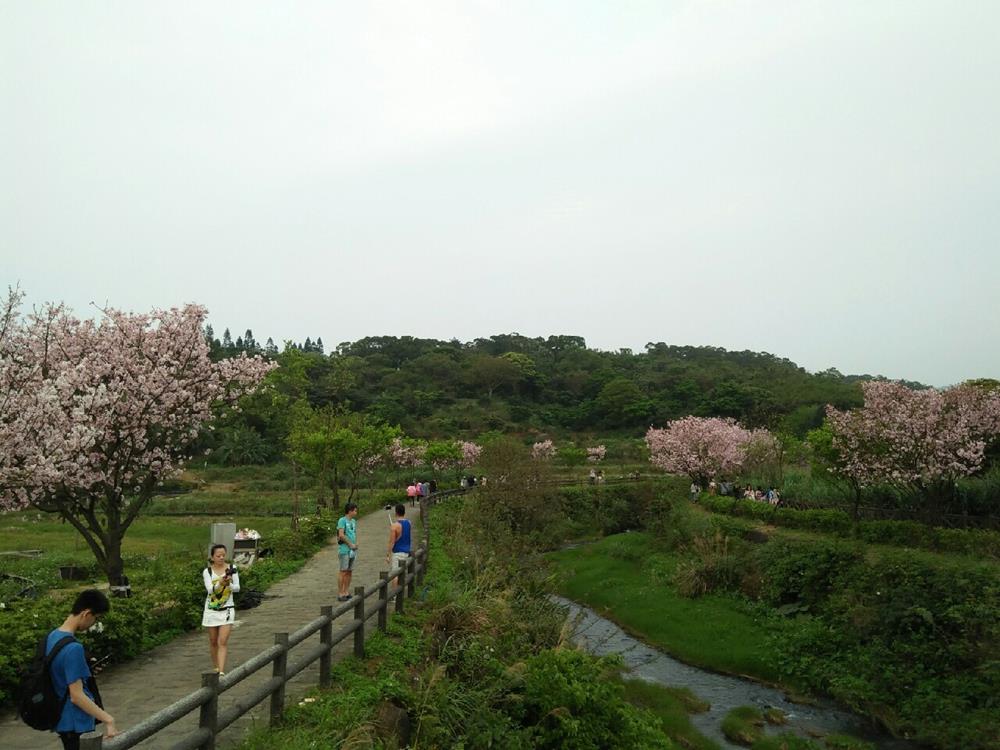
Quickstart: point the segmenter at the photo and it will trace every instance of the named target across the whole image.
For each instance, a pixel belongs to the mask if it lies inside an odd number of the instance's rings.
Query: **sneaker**
[[[344,602],[349,601],[351,597],[349,596],[338,596],[337,601],[340,602]]]

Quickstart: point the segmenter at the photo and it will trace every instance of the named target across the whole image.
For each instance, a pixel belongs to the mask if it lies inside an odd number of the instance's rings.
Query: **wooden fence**
[[[422,540],[403,568],[380,572],[380,580],[367,588],[360,586],[355,588],[351,600],[337,605],[321,606],[319,616],[292,633],[274,633],[274,645],[222,676],[214,672],[201,674],[201,687],[109,740],[96,733],[83,734],[80,743],[81,750],[128,750],[199,708],[199,727],[171,746],[173,750],[214,750],[216,736],[266,699],[270,698],[270,723],[275,725],[283,716],[286,682],[319,660],[319,687],[330,687],[333,648],[349,637],[353,637],[353,654],[363,658],[366,638],[372,631],[366,624],[372,617],[377,616],[376,628],[386,631],[391,601],[396,613],[403,613],[406,600],[413,598],[426,573],[430,540],[429,514],[421,503]],[[270,664],[272,677],[252,692],[221,712],[218,697]],[[332,624],[339,616],[353,610],[353,618],[334,633]],[[297,660],[290,661],[291,651],[317,634],[318,640],[296,652]],[[461,494],[464,490],[437,493],[433,500],[452,494]],[[366,604],[372,596],[376,601],[366,609]]]

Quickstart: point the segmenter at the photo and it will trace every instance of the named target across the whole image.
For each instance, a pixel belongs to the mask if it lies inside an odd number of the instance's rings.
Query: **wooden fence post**
[[[207,672],[202,674],[202,687],[207,687],[213,692],[210,699],[200,707],[199,718],[199,728],[208,729],[210,733],[209,738],[199,746],[199,750],[215,750],[215,737],[217,730],[219,672]]]
[[[364,644],[365,632],[364,611],[365,603],[363,586],[359,586],[355,588],[354,593],[358,600],[355,605],[354,614],[354,618],[357,622],[357,627],[354,633],[354,654],[359,659],[364,658]]]
[[[395,608],[396,614],[404,614],[405,583],[406,563],[402,562],[397,570],[395,577],[396,583]]]
[[[410,556],[407,560],[407,577],[409,581],[407,585],[407,596],[412,599],[415,594],[416,574],[415,576],[416,560],[415,556]]]
[[[387,629],[388,603],[389,574],[386,570],[379,573],[380,585],[378,600],[380,608],[378,614],[378,628],[381,632],[385,633]]]
[[[288,644],[288,633],[274,633],[275,644],[281,646],[281,650],[273,662],[272,678],[280,678],[280,683],[271,695],[270,706],[270,723],[273,727],[280,721],[283,712],[285,693],[285,681],[287,664]]]
[[[321,688],[329,688],[331,683],[332,649],[324,652],[320,657],[319,680],[319,684]],[[321,616],[327,618],[327,622],[320,628],[320,639],[321,643],[329,647],[332,643],[332,613],[333,609],[332,605],[321,606]]]

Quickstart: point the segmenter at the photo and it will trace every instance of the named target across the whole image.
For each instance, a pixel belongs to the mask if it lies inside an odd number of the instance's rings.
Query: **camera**
[[[230,565],[225,571],[226,575],[232,576],[237,573],[237,569],[234,565]]]

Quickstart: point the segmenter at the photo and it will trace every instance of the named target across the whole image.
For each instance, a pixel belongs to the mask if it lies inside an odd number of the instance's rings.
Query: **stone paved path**
[[[211,670],[207,634],[200,630],[183,635],[129,662],[106,669],[99,678],[103,700],[123,731],[201,686],[201,672]],[[338,560],[336,543],[323,548],[298,572],[272,586],[260,607],[238,613],[239,626],[234,629],[228,647],[227,672],[274,644],[274,632],[292,632],[319,616],[321,605],[336,604]],[[379,580],[379,572],[384,570],[389,522],[386,511],[379,511],[358,519],[357,531],[359,550],[352,585],[369,586]],[[4,750],[38,750],[62,747],[56,735],[32,730],[8,712],[0,718],[0,747]],[[250,727],[267,725],[269,705],[267,698],[252,711],[222,733],[216,742],[218,747],[233,746]],[[197,727],[197,710],[137,746],[146,750],[167,748]],[[269,665],[220,696],[220,711],[270,678],[271,670]],[[286,687],[286,705],[318,683],[318,661],[291,680]],[[309,646],[319,642],[317,633],[289,652],[289,663],[294,663]],[[334,648],[335,659],[352,651],[353,640],[350,636]],[[407,515],[414,523],[414,544],[418,539],[418,511],[407,507]],[[353,617],[348,612],[333,623],[334,633]],[[373,615],[366,626],[374,628],[376,619]],[[368,599],[368,608],[375,600],[374,595]],[[201,585],[200,579],[191,585]]]

